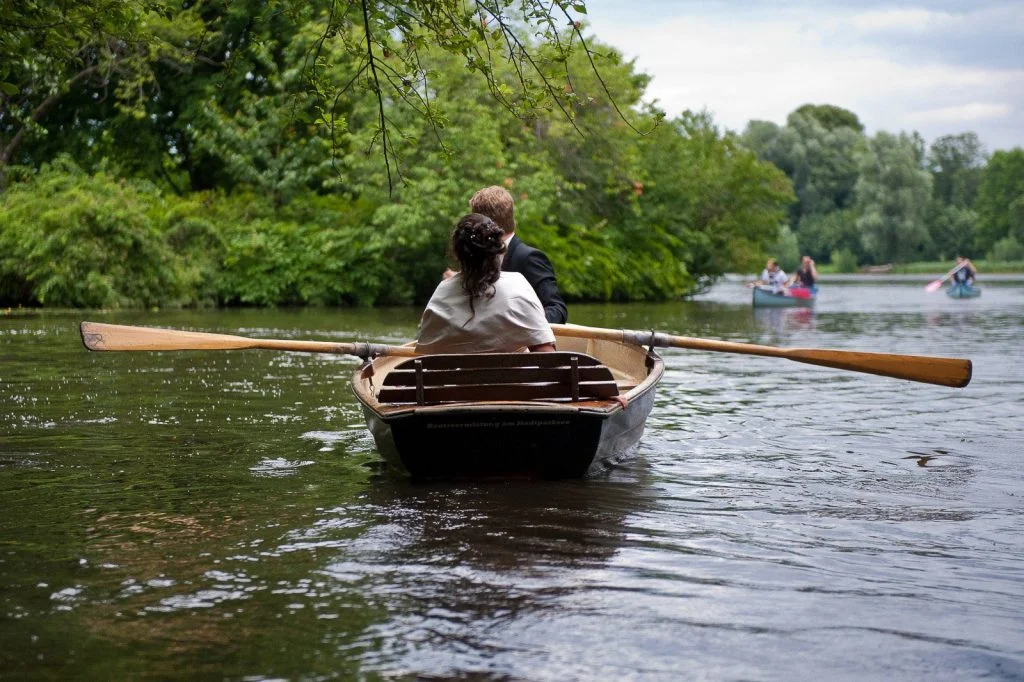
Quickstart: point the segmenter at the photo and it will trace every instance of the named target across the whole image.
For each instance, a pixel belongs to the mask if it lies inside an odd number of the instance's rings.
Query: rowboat
[[[619,461],[637,445],[654,404],[655,390],[666,369],[654,348],[667,347],[788,359],[809,364],[952,387],[965,387],[972,377],[972,362],[964,359],[811,348],[782,348],[648,332],[552,324],[559,351],[548,353],[419,355],[413,343],[396,346],[375,343],[270,339],[172,329],[120,325],[83,321],[80,325],[81,342],[89,351],[269,350],[353,355],[365,360],[350,383],[382,457],[396,469],[417,478],[503,477],[562,478],[591,475]]]
[[[626,342],[565,336],[556,332],[558,352],[436,355],[409,357],[382,356],[372,359],[353,375],[351,385],[382,458],[397,471],[418,479],[479,477],[574,478],[596,474],[626,457],[638,442],[654,404],[655,390],[664,373],[663,360],[650,348]]]
[[[954,283],[946,290],[947,296],[954,298],[972,298],[979,297],[982,293],[981,288],[964,283]]]
[[[784,291],[778,292],[766,287],[754,286],[753,291],[753,306],[758,307],[797,307],[801,306],[808,307],[813,306],[817,293],[815,289],[800,288],[794,287]]]

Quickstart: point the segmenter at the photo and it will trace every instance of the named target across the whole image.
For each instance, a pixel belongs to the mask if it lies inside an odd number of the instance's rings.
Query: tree
[[[902,262],[918,257],[927,244],[928,236],[925,220],[931,190],[931,175],[923,168],[924,144],[919,135],[880,133],[871,138],[859,157],[860,175],[856,185],[856,205],[859,215],[856,224],[861,233],[865,251],[878,262]]]
[[[750,121],[743,135],[744,143],[762,159],[773,163],[790,177],[799,201],[791,209],[791,223],[796,226],[806,216],[848,208],[853,203],[853,189],[857,179],[856,151],[863,138],[857,127],[848,124],[836,125],[836,120],[846,121],[848,117],[836,115],[827,118],[828,126],[818,118],[829,112],[845,112],[837,107],[807,105],[788,115],[786,126],[780,128],[764,121]],[[855,122],[857,117],[847,111]]]
[[[195,40],[196,12],[190,8],[177,12],[172,23],[161,6],[148,0],[83,0],[79,2],[23,2],[6,4],[0,16],[0,180],[10,164],[19,162],[38,167],[44,160],[22,153],[30,139],[43,139],[56,129],[90,130],[97,120],[83,115],[76,107],[58,106],[70,97],[97,107],[114,108],[138,116],[144,110],[154,63],[163,60],[174,62],[188,58],[188,39]]]
[[[408,304],[426,299],[444,267],[447,237],[473,190],[492,183],[508,187],[515,197],[517,222],[525,238],[548,252],[559,271],[560,285],[575,300],[655,300],[682,296],[760,260],[779,230],[793,196],[790,180],[717,128],[708,114],[687,113],[669,125],[658,125],[664,114],[642,100],[649,79],[616,51],[587,36],[573,18],[583,5],[526,1],[376,3],[281,0],[197,0],[182,6],[151,0],[105,0],[129,14],[94,34],[87,23],[60,28],[64,52],[103,72],[70,85],[74,72],[57,70],[55,52],[30,52],[2,78],[26,103],[15,117],[11,98],[0,116],[0,143],[18,135],[47,66],[61,85],[53,105],[21,136],[8,171],[15,203],[0,202],[0,236],[9,247],[0,276],[4,299],[13,302],[100,301],[110,305],[207,305]],[[43,184],[28,181],[62,151],[72,159]],[[44,23],[33,23],[28,42],[46,40]],[[116,48],[125,55],[116,64],[98,53]],[[51,262],[65,263],[56,280],[45,276]],[[99,0],[87,0],[81,12],[107,7]],[[55,211],[54,202],[75,207],[74,213]],[[73,193],[46,188],[72,182]],[[142,245],[115,259],[127,242]],[[145,275],[160,266],[164,279]]]
[[[668,126],[642,141],[644,167],[649,168],[649,180],[639,201],[641,230],[659,232],[679,241],[672,251],[697,281],[697,289],[706,288],[724,273],[752,267],[762,259],[766,248],[774,242],[785,219],[786,208],[793,200],[792,187],[783,173],[744,147],[734,134],[721,134],[707,115],[687,112]]]
[[[976,236],[977,214],[972,209],[985,165],[984,149],[975,133],[969,132],[956,135],[949,135],[938,138],[929,149],[927,164],[933,178],[932,202],[928,212],[928,222],[931,246],[926,255],[934,258],[947,259],[955,255],[974,255],[973,247]]]
[[[817,261],[829,262],[833,253],[840,250],[853,255],[854,259],[861,260],[865,255],[860,232],[857,226],[857,212],[854,207],[825,213],[812,214],[801,219],[798,229],[799,241],[801,253],[809,255]]]
[[[849,128],[859,133],[863,133],[864,127],[855,113],[840,107],[826,104],[820,105],[806,104],[796,109],[794,113],[804,117],[814,119],[828,130],[833,130],[844,127]]]
[[[984,147],[975,133],[969,132],[956,135],[949,135],[938,138],[929,148],[928,165],[933,175],[933,196],[943,204],[965,208],[972,208],[986,162]]]
[[[979,251],[985,252],[992,248],[995,243],[1007,237],[1012,237],[1019,243],[1024,243],[1024,150],[1018,147],[1008,151],[1001,150],[994,153],[989,161],[980,184],[975,204],[979,217],[977,247]]]
[[[63,156],[44,168],[28,182],[18,183],[0,197],[0,304],[43,304],[59,307],[145,307],[178,302],[187,297],[190,285],[188,269],[166,242],[160,194],[149,182],[120,182],[104,172],[89,177]]]
[[[933,199],[930,204],[927,220],[931,245],[927,253],[929,257],[941,260],[949,260],[958,255],[973,257],[979,252],[975,249],[978,214],[970,208],[946,204]]]
[[[72,151],[81,163],[100,154],[118,156],[117,146],[126,136],[147,151],[145,155],[120,154],[126,166],[145,165],[145,172],[181,191],[182,173],[190,190],[207,189],[235,181],[295,185],[294,172],[311,157],[294,154],[294,148],[314,136],[329,140],[335,157],[346,155],[352,104],[366,97],[374,102],[371,147],[381,155],[388,185],[393,186],[396,145],[395,110],[404,106],[427,121],[429,132],[440,139],[448,114],[439,106],[425,54],[437,50],[458,58],[503,108],[527,123],[556,112],[574,126],[576,94],[568,67],[573,55],[580,54],[606,95],[610,93],[596,64],[602,57],[583,33],[584,0],[499,0],[466,3],[461,0],[413,0],[401,4],[323,0],[244,0],[228,3],[200,0],[177,9],[152,0],[87,0],[79,3],[19,2],[0,19],[0,152],[0,173],[13,161],[36,167],[60,151]],[[290,142],[282,154],[253,153],[276,133]],[[231,133],[263,117],[270,120],[251,135]],[[62,150],[46,144],[47,134],[59,128]],[[30,137],[39,143],[31,153],[15,156]],[[607,98],[622,121],[629,118],[612,97]],[[57,111],[57,103],[77,93],[76,102]],[[294,127],[313,127],[316,132],[295,135]],[[212,125],[214,141],[198,133]],[[278,101],[255,101],[273,92]],[[242,172],[249,159],[258,171]],[[308,182],[322,182],[317,172]]]
[[[352,83],[370,93],[377,101],[376,143],[382,151],[388,183],[392,186],[393,132],[389,122],[388,101],[403,103],[429,121],[436,132],[444,126],[445,114],[432,97],[431,72],[423,66],[423,53],[432,48],[460,58],[466,69],[479,75],[495,100],[518,119],[529,122],[557,110],[574,126],[574,103],[577,99],[568,66],[573,54],[581,51],[620,119],[629,119],[611,96],[595,63],[598,52],[592,49],[579,18],[587,13],[584,0],[473,0],[412,0],[399,4],[361,2],[349,4],[343,11],[331,4],[318,45],[312,52],[311,81],[323,105],[322,120],[333,128],[339,123],[333,105]],[[318,75],[331,67],[322,50],[329,42],[359,61],[358,77],[343,87]],[[297,12],[307,5],[306,0],[284,0]],[[359,32],[350,30],[353,25],[359,26]]]

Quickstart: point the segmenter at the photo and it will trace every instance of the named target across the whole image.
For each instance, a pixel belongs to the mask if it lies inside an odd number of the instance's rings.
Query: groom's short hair
[[[470,198],[469,205],[472,212],[482,214],[492,219],[506,234],[513,232],[516,228],[514,216],[514,202],[511,194],[502,186],[489,186],[478,191]]]

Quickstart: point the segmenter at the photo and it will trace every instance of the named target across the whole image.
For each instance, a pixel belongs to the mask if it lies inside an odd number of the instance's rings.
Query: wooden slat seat
[[[450,402],[466,402],[506,400],[523,401],[538,400],[566,402],[609,398],[619,394],[617,383],[610,369],[591,356],[574,352],[553,352],[549,353],[515,353],[448,355],[426,355],[404,361],[388,372],[377,395],[378,401],[385,404],[436,404]]]

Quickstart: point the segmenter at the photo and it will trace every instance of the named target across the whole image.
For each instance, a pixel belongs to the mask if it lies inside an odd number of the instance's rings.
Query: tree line
[[[273,305],[398,305],[424,302],[447,264],[446,239],[474,190],[493,183],[508,187],[516,199],[520,235],[549,254],[568,300],[663,300],[699,292],[727,272],[752,270],[767,254],[786,249],[865,262],[995,252],[1012,255],[1021,242],[1021,150],[985,156],[969,133],[927,153],[914,135],[865,137],[854,114],[827,105],[800,109],[782,127],[755,121],[741,134],[721,130],[707,113],[686,112],[672,120],[643,98],[649,79],[616,51],[585,33],[583,2],[416,0],[401,3],[327,0],[198,0],[172,5],[156,0],[82,0],[73,4],[25,0],[0,17],[0,304],[90,307]]]
[[[849,270],[859,264],[907,263],[916,261],[949,260],[958,255],[1001,261],[1024,261],[1024,150],[997,151],[989,157],[975,132],[943,136],[928,146],[917,132],[867,134],[855,113],[831,105],[805,105],[792,112],[784,125],[752,120],[743,132],[743,144],[786,173],[798,198],[789,208],[787,224],[775,249],[793,263],[801,252]]]

